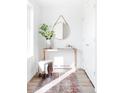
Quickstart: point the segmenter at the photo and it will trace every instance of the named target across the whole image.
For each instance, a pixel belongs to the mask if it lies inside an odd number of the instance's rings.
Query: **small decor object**
[[[73,48],[72,45],[69,44],[65,47],[69,48]]]
[[[44,37],[45,37],[47,45],[47,48],[52,48],[51,43],[51,39],[52,39],[54,35],[54,31],[50,30],[50,27],[48,25],[44,24],[40,26],[40,30],[39,33]]]

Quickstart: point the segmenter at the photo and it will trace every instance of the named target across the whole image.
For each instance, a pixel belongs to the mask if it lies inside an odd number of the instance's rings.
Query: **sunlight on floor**
[[[64,57],[62,56],[56,56],[55,55],[54,60],[53,66],[59,68],[62,66],[60,65],[64,65]]]

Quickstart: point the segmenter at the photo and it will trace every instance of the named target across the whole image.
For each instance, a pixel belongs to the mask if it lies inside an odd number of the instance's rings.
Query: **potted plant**
[[[47,44],[47,48],[51,48],[52,47],[51,44],[51,39],[52,39],[54,35],[54,31],[50,30],[50,27],[48,25],[44,24],[43,23],[40,27],[40,29],[39,33],[44,37],[45,37]]]

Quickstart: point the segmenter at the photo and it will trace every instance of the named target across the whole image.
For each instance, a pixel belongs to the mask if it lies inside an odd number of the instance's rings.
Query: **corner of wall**
[[[33,57],[32,57],[28,59],[27,62],[27,81],[28,83],[37,72],[38,71],[38,67]]]

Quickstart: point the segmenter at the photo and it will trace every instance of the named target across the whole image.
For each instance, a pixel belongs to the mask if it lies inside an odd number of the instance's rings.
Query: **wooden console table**
[[[72,50],[74,53],[74,60],[75,68],[77,68],[77,49],[75,48],[57,48],[51,49],[45,48],[43,49],[44,55],[44,60],[46,60],[46,52],[49,51],[54,52],[59,51],[63,51],[64,49],[64,51],[68,50]]]

